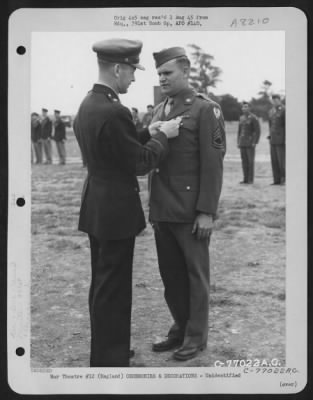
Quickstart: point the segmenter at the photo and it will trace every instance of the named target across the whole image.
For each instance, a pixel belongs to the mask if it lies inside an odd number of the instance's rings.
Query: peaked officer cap
[[[120,63],[127,64],[139,69],[144,70],[144,67],[139,64],[139,57],[142,47],[142,42],[137,40],[119,39],[108,39],[97,42],[93,44],[92,48],[97,54],[98,59],[101,60],[114,63]]]
[[[184,48],[180,47],[173,47],[171,48],[165,49],[158,52],[153,53],[153,56],[155,60],[156,68],[160,67],[163,64],[173,59],[181,57],[187,57],[186,53]]]
[[[54,113],[59,114],[61,113],[61,111],[56,109],[55,108]]]

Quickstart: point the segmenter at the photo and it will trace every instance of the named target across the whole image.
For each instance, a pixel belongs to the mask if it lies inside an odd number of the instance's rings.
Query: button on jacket
[[[79,223],[79,229],[97,238],[99,242],[107,240],[115,240],[127,238],[137,235],[146,225],[139,195],[139,187],[136,174],[144,174],[156,166],[168,150],[168,142],[165,134],[161,132],[155,135],[144,146],[140,144],[130,111],[120,103],[117,95],[111,88],[97,83],[83,101],[74,122],[74,131],[84,157],[87,161],[88,174],[83,191]],[[144,136],[149,137],[148,130]]]
[[[150,221],[155,222],[176,222],[193,223],[197,214],[202,213],[216,215],[222,186],[223,160],[226,149],[224,123],[222,114],[219,105],[200,94],[195,93],[193,89],[189,88],[179,93],[174,99],[174,103],[167,117],[164,111],[166,100],[156,107],[152,122],[159,120],[169,120],[181,115],[182,121],[179,131],[179,136],[169,141],[169,156],[160,163],[157,170],[153,171],[151,179],[150,212]]]

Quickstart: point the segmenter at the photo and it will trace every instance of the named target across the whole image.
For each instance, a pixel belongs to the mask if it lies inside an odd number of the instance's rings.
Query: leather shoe
[[[193,358],[197,356],[199,352],[204,350],[207,346],[206,344],[196,347],[191,347],[187,348],[181,347],[175,351],[174,350],[173,357],[174,359],[180,361],[185,361]]]
[[[160,342],[158,342],[153,344],[152,349],[155,352],[163,352],[167,351],[172,350],[182,345],[183,341],[182,339],[176,338],[170,338],[170,337],[165,340]]]
[[[135,351],[132,349],[130,349],[129,352],[129,358],[133,358],[135,355]]]

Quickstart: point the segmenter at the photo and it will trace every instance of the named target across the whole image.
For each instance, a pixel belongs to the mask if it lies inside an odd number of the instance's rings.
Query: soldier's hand
[[[155,135],[156,133],[160,131],[160,128],[162,124],[162,121],[157,121],[149,125],[148,129],[151,136]]]
[[[210,236],[212,232],[214,224],[212,215],[203,214],[199,214],[196,218],[194,222],[192,230],[192,234],[196,234],[197,239],[199,240],[204,239],[208,239]]]
[[[178,136],[179,132],[179,128],[181,121],[182,118],[181,117],[177,117],[177,118],[167,121],[162,122],[160,129],[166,135],[168,139],[173,138]]]

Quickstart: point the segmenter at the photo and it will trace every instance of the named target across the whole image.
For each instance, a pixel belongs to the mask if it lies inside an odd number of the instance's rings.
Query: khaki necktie
[[[174,103],[174,99],[170,98],[169,97],[165,106],[164,111],[165,116],[167,116],[170,112],[172,108]]]

